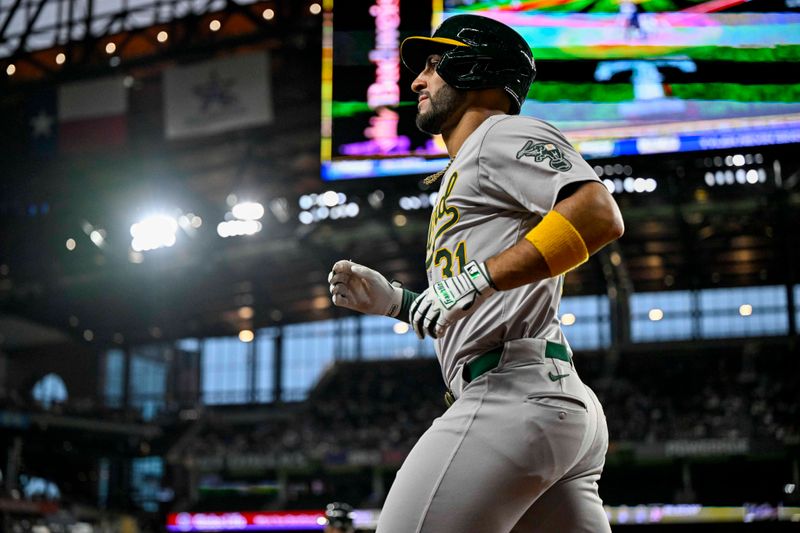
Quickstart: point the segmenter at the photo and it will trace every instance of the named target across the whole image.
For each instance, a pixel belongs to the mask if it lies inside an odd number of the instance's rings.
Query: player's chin
[[[426,112],[418,111],[415,122],[418,129],[423,132],[433,135],[437,135],[441,133],[442,122],[436,114],[430,110]]]

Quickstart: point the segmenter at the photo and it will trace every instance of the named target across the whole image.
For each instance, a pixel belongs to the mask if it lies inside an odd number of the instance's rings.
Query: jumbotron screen
[[[552,122],[587,159],[797,143],[800,137],[800,0],[501,0],[488,2],[461,0],[424,2],[405,0],[341,0],[326,6],[324,29],[322,117],[322,175],[325,180],[428,174],[442,169],[448,160],[442,140],[419,132],[414,125],[417,99],[409,87],[413,77],[400,63],[400,42],[409,35],[429,35],[441,21],[456,14],[471,13],[492,17],[515,28],[529,42],[539,71],[520,113]]]

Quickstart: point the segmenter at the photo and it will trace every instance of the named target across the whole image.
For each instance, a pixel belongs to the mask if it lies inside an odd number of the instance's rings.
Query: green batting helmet
[[[432,54],[441,54],[441,59],[435,70],[443,80],[456,89],[469,90],[503,87],[511,102],[510,114],[518,114],[536,73],[535,65],[529,45],[515,30],[497,20],[477,15],[466,14],[449,17],[436,29],[431,37],[414,36],[406,38],[401,45],[401,58],[406,67],[416,74],[424,70],[428,57]]]

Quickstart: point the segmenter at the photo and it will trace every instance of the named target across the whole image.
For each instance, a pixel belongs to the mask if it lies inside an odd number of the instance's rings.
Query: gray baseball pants
[[[379,517],[377,533],[528,533],[532,532],[599,533],[612,531],[597,490],[608,445],[607,425],[602,408],[594,393],[580,380],[571,363],[544,357],[544,341],[537,339],[521,339],[506,343],[498,366],[467,384],[460,375],[449,385],[457,400],[421,437],[398,472]]]

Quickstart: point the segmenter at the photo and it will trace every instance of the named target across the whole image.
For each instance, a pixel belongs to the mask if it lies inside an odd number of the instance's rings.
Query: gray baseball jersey
[[[452,533],[611,532],[596,485],[603,467],[608,441],[606,419],[594,393],[580,381],[571,359],[548,356],[548,344],[558,343],[567,346],[557,315],[563,280],[561,276],[494,294],[471,314],[450,326],[435,344],[443,375],[456,400],[442,416],[436,419],[410,452],[391,487],[379,519],[377,533]],[[557,129],[543,121],[525,117],[498,115],[485,120],[466,140],[443,177],[429,227],[426,262],[429,284],[458,274],[470,260],[484,261],[519,242],[554,205],[561,188],[570,183],[597,179],[592,169],[583,161]],[[503,348],[497,367],[470,381],[462,372],[464,363],[498,347]]]
[[[497,115],[488,119],[469,136],[460,149],[442,180],[429,228],[426,253],[426,263],[429,285],[448,277],[460,274],[463,266],[471,260],[484,261],[517,243],[553,208],[560,189],[570,183],[598,179],[591,167],[576,153],[560,131],[546,122],[529,117]],[[447,329],[435,345],[446,383],[451,383],[460,361],[484,353],[508,340],[520,338],[540,338],[566,344],[557,314],[563,282],[563,275],[495,294],[474,312]]]

